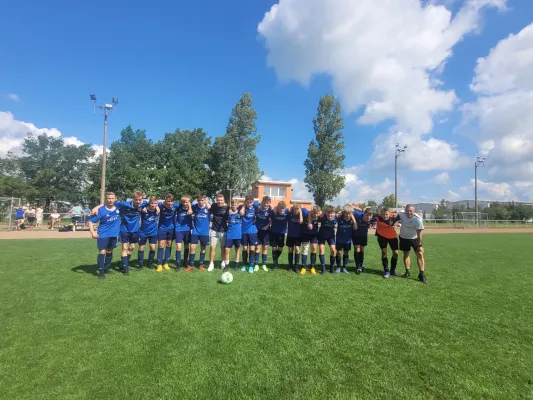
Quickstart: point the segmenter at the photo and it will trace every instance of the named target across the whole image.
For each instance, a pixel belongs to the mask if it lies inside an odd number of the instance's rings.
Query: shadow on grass
[[[75,267],[71,268],[71,271],[77,273],[87,273],[96,276],[98,275],[98,266],[97,264],[93,264],[91,265],[82,265]],[[109,271],[112,272],[120,272],[120,263],[112,263],[110,266]]]

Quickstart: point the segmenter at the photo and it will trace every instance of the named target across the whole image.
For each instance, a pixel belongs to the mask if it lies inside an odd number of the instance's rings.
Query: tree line
[[[512,202],[491,202],[490,206],[482,209],[478,207],[478,212],[487,213],[487,220],[529,220],[533,218],[533,206]],[[460,217],[460,213],[465,212],[475,212],[475,205],[468,202],[466,205],[457,205],[455,204],[450,207],[446,200],[442,199],[440,203],[433,213],[433,219],[453,219],[454,221]]]
[[[175,195],[204,193],[211,197],[221,192],[228,198],[233,194],[245,195],[251,191],[251,184],[262,176],[256,151],[260,138],[256,125],[257,113],[254,108],[250,93],[245,93],[236,104],[230,115],[225,134],[212,139],[201,127],[190,130],[177,129],[155,142],[148,137],[145,130],[128,126],[121,131],[120,138],[109,145],[106,173],[106,189],[116,193],[119,198],[126,198],[137,190],[160,197],[169,191]],[[89,143],[79,146],[67,145],[62,137],[53,137],[43,134],[36,136],[30,131],[22,143],[22,155],[18,156],[12,153],[0,159],[0,197],[16,197],[33,204],[44,204],[46,210],[57,200],[93,206],[98,203],[100,195],[101,155],[97,155]],[[316,204],[323,206],[337,196],[344,186],[345,177],[341,173],[345,166],[343,124],[340,105],[332,95],[325,95],[320,99],[317,114],[313,121],[314,138],[309,145],[307,158],[304,162],[305,170],[305,182]]]

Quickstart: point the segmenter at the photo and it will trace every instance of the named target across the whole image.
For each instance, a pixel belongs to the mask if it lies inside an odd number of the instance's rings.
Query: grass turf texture
[[[365,261],[369,274],[302,276],[281,270],[255,273],[235,272],[232,285],[217,284],[220,272],[132,271],[127,278],[116,271],[101,282],[94,276],[96,257],[95,242],[87,239],[3,241],[0,265],[0,379],[2,399],[87,399],[104,398],[153,399],[157,398],[352,399],[362,398],[401,399],[533,399],[533,313],[533,278],[524,267],[524,251],[533,238],[532,234],[428,235],[425,240],[429,285],[422,285],[414,279],[382,279],[376,240],[371,238]],[[412,274],[415,279],[418,271],[413,258]],[[118,267],[119,253],[115,252],[114,263]]]

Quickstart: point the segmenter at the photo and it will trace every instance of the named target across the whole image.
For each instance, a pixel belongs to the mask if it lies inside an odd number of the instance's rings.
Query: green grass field
[[[365,262],[368,272],[360,276],[351,275],[302,276],[281,270],[251,274],[238,271],[231,286],[216,283],[221,272],[132,271],[127,278],[116,271],[101,282],[93,274],[96,268],[95,242],[88,239],[3,241],[0,262],[0,399],[506,399],[533,399],[533,277],[527,248],[532,244],[533,234],[426,235],[425,239],[428,285],[422,285],[414,279],[381,278],[377,246],[371,237]],[[118,251],[113,260],[118,267]]]

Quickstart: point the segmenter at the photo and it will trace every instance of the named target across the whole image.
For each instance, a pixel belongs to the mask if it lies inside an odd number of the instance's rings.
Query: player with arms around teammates
[[[230,251],[233,246],[235,249],[235,254],[234,271],[239,269],[240,250],[242,235],[242,216],[239,210],[238,211],[239,204],[237,200],[233,199],[231,202],[231,206],[227,212],[227,228],[226,241],[224,245],[224,266],[223,270],[224,272],[228,271],[230,264]]]
[[[354,246],[354,258],[356,266],[356,274],[361,274],[364,270],[364,250],[368,243],[368,231],[370,226],[376,222],[376,220],[373,216],[372,208],[368,207],[363,211],[359,208],[355,208],[353,214],[358,226],[352,233],[352,242]]]
[[[319,206],[314,206],[311,211],[307,211],[307,209],[303,208],[303,220],[301,237],[302,241],[302,267],[299,274],[305,274],[307,270],[307,262],[309,249],[311,249],[311,263],[310,273],[315,276],[316,272],[315,268],[316,262],[316,255],[318,240],[318,228],[319,230],[318,218],[322,213]]]
[[[255,217],[256,209],[254,206],[254,201],[253,196],[249,195],[245,197],[245,204],[238,207],[240,213],[242,218],[242,235],[243,257],[243,266],[241,270],[246,271],[246,265],[249,261],[248,273],[254,273],[255,261],[255,247],[257,244],[257,228],[255,224]]]
[[[176,210],[180,207],[180,203],[175,201],[174,195],[168,192],[165,196],[164,201],[159,202],[158,206],[160,210],[159,216],[158,235],[157,267],[156,272],[161,272],[163,269],[170,270],[168,263],[171,254],[172,242],[174,238],[175,220],[175,216]]]
[[[282,253],[285,242],[285,233],[286,235],[289,216],[289,211],[286,206],[286,203],[282,200],[274,208],[271,214],[270,241],[272,251],[273,265],[272,269],[276,270],[278,265],[279,259]]]
[[[176,244],[176,272],[178,272],[182,265],[182,250],[184,253],[183,263],[187,265],[189,257],[189,251],[192,233],[192,212],[191,197],[188,195],[183,195],[181,198],[179,207],[175,211],[176,216],[175,225],[175,231],[174,235]],[[187,271],[193,270],[191,268]]]
[[[210,210],[212,221],[211,229],[209,233],[210,255],[209,253],[210,261],[208,268],[209,272],[214,270],[214,263],[216,247],[220,241],[221,257],[221,268],[224,269],[225,265],[225,246],[227,226],[228,211],[229,207],[225,202],[224,194],[218,194],[216,198],[215,204],[212,204]]]
[[[270,244],[270,232],[272,211],[271,202],[271,198],[268,196],[264,196],[261,203],[255,203],[256,213],[256,225],[258,232],[257,236],[258,238],[258,244],[256,248],[256,261],[254,269],[255,271],[259,270],[259,257],[261,254],[262,268],[264,272],[269,271],[266,265],[268,254],[268,247]]]
[[[400,217],[397,216],[393,217],[388,207],[383,207],[381,210],[381,214],[376,216],[376,233],[378,244],[381,250],[382,264],[384,271],[383,278],[388,278],[392,275],[398,277],[399,275],[396,271],[398,256],[398,240],[396,232],[394,228],[395,223],[399,221]],[[391,267],[389,271],[387,251],[388,246],[392,249]]]
[[[138,269],[143,269],[144,264],[145,248],[147,241],[149,244],[149,251],[148,266],[150,269],[155,258],[155,254],[158,236],[158,224],[159,214],[158,201],[155,196],[150,196],[148,202],[148,206],[141,210],[141,225],[139,235],[138,264]]]
[[[422,235],[424,228],[423,221],[414,211],[414,206],[408,203],[405,208],[405,212],[399,212],[398,215],[401,221],[399,245],[400,249],[403,253],[403,259],[405,267],[405,271],[404,278],[410,278],[410,252],[411,248],[415,251],[419,273],[418,278],[420,282],[427,283],[427,280],[425,276],[425,269],[424,252],[422,244]]]
[[[300,204],[294,203],[288,213],[288,224],[286,244],[288,249],[289,272],[298,272],[298,266],[300,262],[301,230],[301,226],[303,223],[303,212]]]
[[[98,255],[97,259],[98,269],[98,279],[105,279],[105,273],[109,272],[113,251],[117,244],[117,238],[120,232],[120,227],[121,223],[119,210],[115,205],[116,198],[114,193],[108,192],[106,195],[106,201],[105,206],[101,207],[97,210],[97,214],[91,217],[89,223],[89,228],[92,238],[97,240]],[[94,223],[98,223],[98,227],[97,231],[94,230]],[[129,271],[125,270],[123,274],[127,275]]]
[[[206,247],[209,241],[210,225],[210,206],[206,201],[206,197],[204,194],[200,194],[197,198],[197,203],[192,206],[193,224],[192,234],[190,248],[189,261],[188,266],[185,271],[189,271],[194,268],[196,248],[198,243],[200,242],[201,250],[199,260],[199,270],[205,270],[204,264],[206,251]]]
[[[341,257],[342,259],[342,271],[344,274],[348,274],[347,268],[349,257],[349,253],[351,249],[352,231],[358,227],[353,214],[353,208],[349,205],[345,205],[342,211],[337,218],[336,247],[337,252],[336,257],[336,268],[335,273],[341,273]]]

